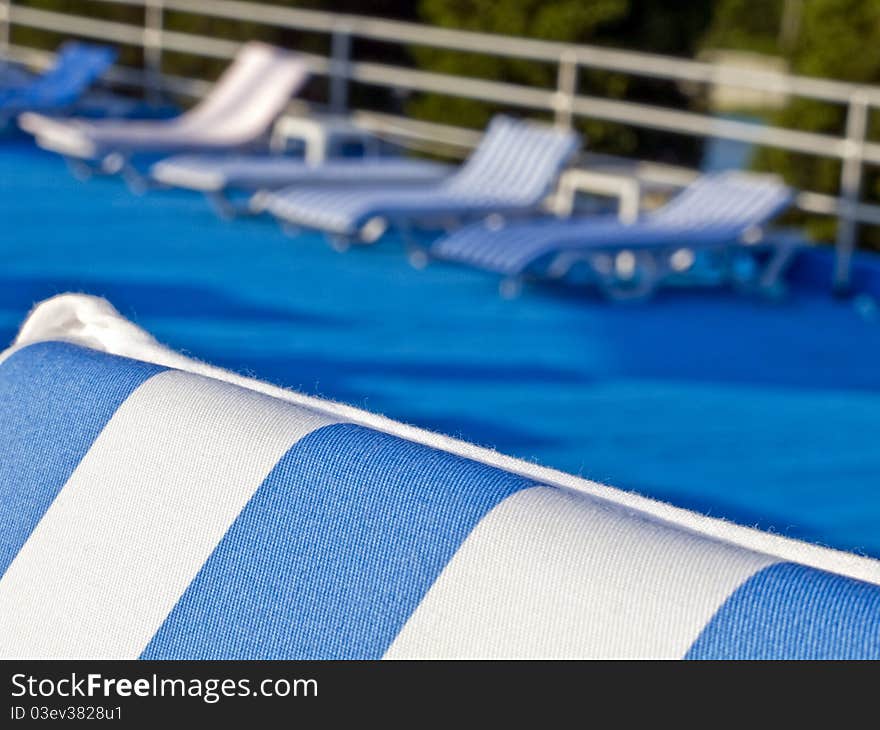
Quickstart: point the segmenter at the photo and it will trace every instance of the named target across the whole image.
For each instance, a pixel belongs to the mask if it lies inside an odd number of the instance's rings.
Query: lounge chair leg
[[[574,251],[563,251],[554,257],[547,266],[544,273],[548,278],[555,279],[563,279],[568,276],[575,264],[585,261],[590,261],[590,256],[584,252]]]
[[[80,181],[84,181],[88,180],[94,176],[94,171],[92,167],[83,161],[69,157],[65,157],[69,169],[74,178]]]
[[[413,228],[409,221],[404,220],[396,222],[396,228],[399,232],[406,251],[409,252],[422,248],[419,245],[418,240],[413,231]]]
[[[143,195],[148,191],[150,186],[148,178],[143,175],[136,169],[130,163],[126,162],[120,171],[123,179],[131,192],[137,195]]]
[[[499,293],[502,298],[508,300],[514,299],[518,297],[522,290],[522,281],[520,277],[505,277],[499,284]]]
[[[247,204],[247,208],[250,215],[259,215],[266,212],[267,201],[270,199],[270,193],[266,190],[259,190],[253,194]]]
[[[349,237],[337,234],[332,234],[327,236],[328,241],[332,249],[340,253],[343,253],[349,250],[351,246],[351,241]]]
[[[786,292],[782,277],[800,249],[800,245],[796,243],[788,243],[776,247],[775,251],[761,273],[758,282],[759,290],[775,298],[781,296]]]
[[[407,258],[410,265],[416,269],[425,269],[429,263],[429,257],[427,251],[421,247],[413,246],[409,246],[407,249]]]
[[[219,191],[206,193],[206,196],[216,214],[222,219],[226,220],[230,220],[236,217],[239,211],[229,198]]]
[[[645,252],[637,255],[629,251],[621,251],[615,258],[612,270],[598,279],[599,288],[604,295],[611,300],[621,302],[628,301],[637,302],[649,298],[657,289],[663,276],[662,266],[650,252]]]

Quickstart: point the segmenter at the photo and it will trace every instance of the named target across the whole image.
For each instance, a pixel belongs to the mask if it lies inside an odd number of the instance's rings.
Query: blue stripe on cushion
[[[686,658],[696,659],[880,659],[880,633],[877,629],[877,618],[880,613],[880,587],[793,563],[779,563],[758,572],[731,595],[707,625],[690,649]]]
[[[0,365],[0,443],[4,444],[0,467],[0,577],[4,573],[73,471],[119,406],[141,383],[164,368],[59,342],[33,344],[16,352]]]
[[[353,424],[337,424],[320,428],[295,444],[267,477],[142,654],[142,658],[321,659],[381,657],[434,581],[479,520],[506,496],[532,485],[530,480]]]

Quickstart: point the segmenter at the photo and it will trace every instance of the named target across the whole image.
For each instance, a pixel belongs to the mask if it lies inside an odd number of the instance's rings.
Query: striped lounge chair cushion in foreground
[[[880,652],[880,566],[876,562],[713,520],[358,411],[252,381],[194,362],[163,348],[101,300],[67,294],[38,306],[0,363],[0,657],[92,658],[721,657],[877,657]]]

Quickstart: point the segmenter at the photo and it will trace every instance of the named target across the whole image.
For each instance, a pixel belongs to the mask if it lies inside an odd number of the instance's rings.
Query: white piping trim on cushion
[[[575,476],[510,457],[491,450],[411,426],[349,406],[309,396],[238,375],[185,357],[161,345],[149,334],[124,318],[104,299],[80,294],[62,294],[38,304],[25,321],[14,344],[0,355],[0,363],[17,350],[38,342],[60,340],[97,350],[200,374],[251,389],[323,413],[335,419],[346,420],[519,474],[538,483],[574,490],[688,530],[778,558],[880,584],[880,561],[796,540],[702,515]]]

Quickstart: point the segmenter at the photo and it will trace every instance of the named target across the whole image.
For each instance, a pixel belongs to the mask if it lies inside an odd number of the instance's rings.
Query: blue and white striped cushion
[[[265,209],[277,217],[296,224],[343,234],[354,234],[372,217],[403,218],[462,216],[527,209],[537,206],[550,191],[562,167],[578,146],[575,134],[532,123],[499,116],[491,122],[481,143],[464,165],[446,180],[431,187],[381,186],[371,189],[360,186],[304,190],[297,187],[281,190],[266,196]]]
[[[701,176],[665,205],[646,218],[655,225],[673,227],[678,229],[707,228],[726,226],[741,231],[751,226],[761,225],[777,214],[791,202],[793,191],[776,178],[735,171],[729,171]]]
[[[69,331],[40,326],[39,308],[0,368],[0,656],[106,658],[718,657],[879,657],[880,645],[880,564],[722,523],[354,411],[226,374],[169,352],[87,297],[67,297],[50,303],[54,314],[73,309]],[[139,354],[142,360],[107,352]]]

